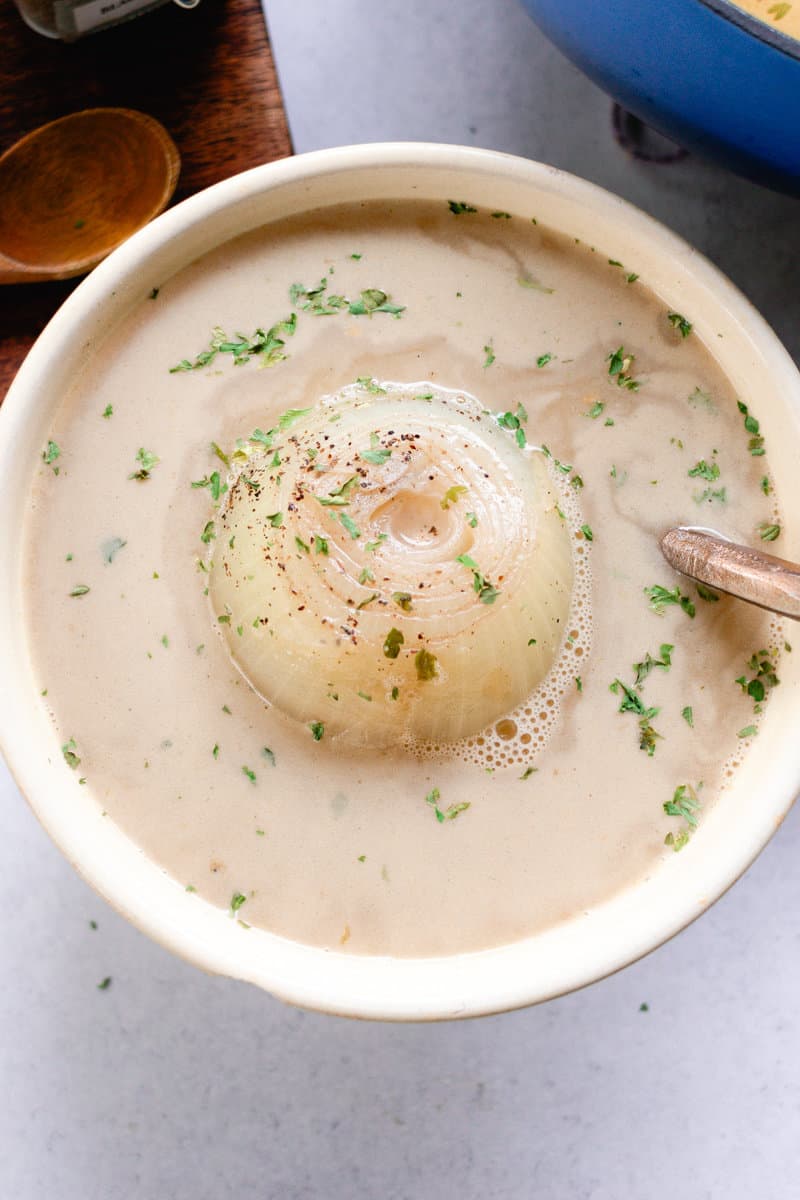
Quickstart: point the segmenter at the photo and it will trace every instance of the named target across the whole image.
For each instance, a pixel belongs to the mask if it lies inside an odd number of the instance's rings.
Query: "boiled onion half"
[[[285,412],[274,429],[258,430],[239,442],[215,524],[209,593],[215,619],[242,674],[267,701],[310,729],[316,739],[340,739],[359,746],[451,742],[474,735],[522,703],[549,673],[566,632],[573,582],[571,536],[547,453],[531,442],[523,407],[506,414],[488,413],[473,396],[425,383],[402,384],[363,379],[305,409]]]

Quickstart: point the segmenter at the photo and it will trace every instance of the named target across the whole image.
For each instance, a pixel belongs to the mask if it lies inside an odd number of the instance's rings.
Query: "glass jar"
[[[14,0],[23,20],[34,30],[45,36],[66,41],[73,41],[87,34],[115,25],[163,5],[170,0]],[[195,8],[200,0],[172,0],[182,8]]]

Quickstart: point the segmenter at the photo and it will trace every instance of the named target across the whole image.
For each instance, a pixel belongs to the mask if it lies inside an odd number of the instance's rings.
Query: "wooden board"
[[[0,151],[37,126],[79,109],[100,106],[119,106],[139,109],[159,119],[173,136],[182,157],[182,166],[175,201],[237,172],[292,153],[287,124],[259,0],[202,0],[198,7],[187,11],[171,3],[136,19],[69,45],[45,38],[26,27],[10,0],[0,3],[0,45],[3,49],[0,76]],[[0,398],[4,394],[32,342],[79,280],[54,283],[0,286]]]

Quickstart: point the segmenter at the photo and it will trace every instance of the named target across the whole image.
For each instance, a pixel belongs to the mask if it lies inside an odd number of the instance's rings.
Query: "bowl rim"
[[[760,853],[792,804],[800,777],[800,745],[781,745],[781,754],[759,782],[769,799],[724,827],[727,854],[698,858],[671,856],[677,888],[653,919],[643,898],[649,878],[596,907],[528,939],[480,951],[420,959],[359,956],[305,946],[262,930],[242,930],[223,912],[191,896],[98,812],[77,821],[65,798],[79,804],[82,790],[60,763],[40,762],[42,723],[28,657],[25,662],[30,704],[26,711],[20,686],[0,690],[0,745],[14,777],[38,819],[77,871],[118,911],[155,940],[205,970],[252,982],[295,1005],[349,1016],[414,1021],[483,1015],[523,1007],[585,986],[632,963],[679,932],[725,892]],[[490,187],[496,179],[596,221],[633,232],[671,272],[678,264],[684,280],[694,280],[720,321],[727,319],[771,375],[778,395],[788,395],[800,437],[800,373],[774,333],[750,303],[720,271],[668,228],[621,198],[585,180],[532,160],[476,148],[410,142],[338,147],[265,164],[206,189],[164,213],[109,256],[67,299],[29,352],[0,411],[0,473],[28,471],[15,460],[15,442],[35,420],[37,396],[59,351],[76,339],[82,343],[87,325],[153,256],[226,211],[280,189],[301,186],[310,194],[316,181],[372,175],[379,169],[463,176],[464,187]],[[16,586],[0,591],[0,642],[13,672],[15,631],[24,630],[19,563]],[[241,225],[216,244],[244,231]],[[706,818],[711,824],[721,805]],[[320,206],[310,197],[307,209]]]
[[[698,0],[701,4],[732,24],[740,28],[758,40],[794,59],[800,59],[800,39],[786,33],[755,15],[741,8],[730,0]]]

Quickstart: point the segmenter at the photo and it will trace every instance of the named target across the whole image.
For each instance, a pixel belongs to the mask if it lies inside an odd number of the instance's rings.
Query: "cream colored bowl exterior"
[[[365,957],[311,948],[232,922],[227,914],[189,895],[118,830],[63,765],[58,741],[36,689],[31,669],[21,579],[21,534],[30,484],[57,405],[77,364],[148,289],[219,243],[288,213],[349,200],[379,198],[467,198],[471,203],[535,217],[633,266],[669,307],[690,314],[696,329],[762,422],[787,519],[781,554],[800,559],[797,528],[791,518],[800,494],[800,375],[770,329],[739,292],[709,263],[666,229],[618,198],[577,178],[526,160],[474,149],[420,144],[387,144],[324,151],[270,164],[227,180],[168,211],[118,249],[85,280],[58,312],[30,352],[0,412],[0,477],[5,485],[0,526],[5,581],[0,596],[0,649],[5,675],[0,704],[0,731],[6,759],[41,823],[82,876],[135,925],[197,966],[259,985],[292,1003],[336,1013],[373,1018],[415,1020],[473,1016],[528,1005],[580,987],[628,964],[669,938],[701,913],[745,870],[779,825],[800,786],[800,653],[785,655],[781,687],[772,695],[762,731],[722,802],[707,815],[690,846],[632,889],[531,939],[483,952],[417,960]]]

